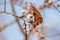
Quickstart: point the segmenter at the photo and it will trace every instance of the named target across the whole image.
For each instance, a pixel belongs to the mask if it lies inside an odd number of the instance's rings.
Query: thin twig
[[[15,21],[14,19],[13,21],[11,21],[7,23],[6,23],[2,26],[0,26],[0,30],[2,31],[10,25],[16,22]]]
[[[27,40],[27,30],[26,25],[26,21],[24,19],[25,29],[25,40]]]
[[[19,28],[22,32],[25,37],[24,31],[23,31],[20,23],[18,17],[15,17],[15,19],[19,27]],[[16,16],[16,13],[14,8],[13,1],[11,0],[10,3],[11,1],[11,6],[13,14]]]
[[[53,6],[60,14],[60,10],[58,10],[58,8],[53,5]]]
[[[6,0],[4,2],[4,14],[6,11]]]
[[[25,0],[21,0],[19,5],[21,6],[24,1]]]

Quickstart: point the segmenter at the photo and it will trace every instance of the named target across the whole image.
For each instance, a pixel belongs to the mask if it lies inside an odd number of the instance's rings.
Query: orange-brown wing
[[[35,23],[38,24],[39,22],[39,16],[38,18],[35,14],[34,19],[35,17]]]
[[[38,11],[31,3],[32,7],[35,17],[35,22],[38,23],[40,22],[41,24],[43,20],[41,15],[39,11]]]

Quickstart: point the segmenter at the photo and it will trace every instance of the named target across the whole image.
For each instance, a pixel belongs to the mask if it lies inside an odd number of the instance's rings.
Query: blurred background
[[[47,37],[46,36],[46,40],[60,40],[60,14],[54,7],[50,8],[48,8],[46,7],[45,9],[41,10],[39,10],[38,6],[39,8],[39,6],[44,4],[43,0],[14,0],[15,5],[14,3],[14,5],[17,16],[21,16],[22,15],[21,12],[22,8],[23,9],[22,5],[23,7],[24,5],[23,6],[24,2],[32,2],[39,11],[39,13],[40,11],[43,18],[43,24],[46,25],[47,24],[49,26],[45,27],[44,26],[45,33]],[[10,15],[11,14],[0,13],[0,30],[2,26],[3,28],[4,26],[5,25],[9,24],[6,28],[4,29],[2,29],[4,30],[0,32],[0,40],[24,40],[24,37],[20,29],[19,28],[17,23],[13,21],[15,21],[15,20],[14,16]],[[10,0],[6,0],[6,9],[7,12],[12,13],[11,5],[10,4]],[[0,0],[0,12],[3,11],[4,11],[4,2],[5,0]],[[54,3],[55,5],[60,4],[60,1],[56,2],[58,3]],[[58,0],[52,0],[54,2]],[[18,1],[24,1],[22,3]],[[12,22],[14,23],[8,24],[11,22]],[[60,10],[60,8],[57,9]],[[21,21],[20,19],[21,23],[23,22]],[[34,39],[34,38],[33,37],[33,39]]]

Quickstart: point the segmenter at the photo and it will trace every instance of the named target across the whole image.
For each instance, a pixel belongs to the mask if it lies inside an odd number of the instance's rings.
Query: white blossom
[[[30,10],[26,9],[24,9],[21,11],[22,15],[26,16],[23,18],[27,21],[30,20],[33,15],[33,11],[32,13],[29,13]],[[29,8],[29,7],[28,6],[28,8]]]

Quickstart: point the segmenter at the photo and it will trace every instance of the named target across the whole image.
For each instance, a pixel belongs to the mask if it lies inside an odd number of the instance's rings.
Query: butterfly
[[[33,10],[34,20],[36,24],[37,24],[41,23],[42,25],[43,19],[40,13],[32,4],[31,2],[32,10]]]

